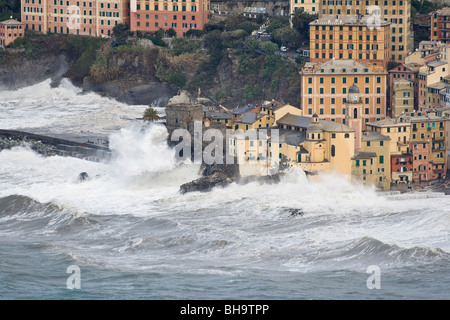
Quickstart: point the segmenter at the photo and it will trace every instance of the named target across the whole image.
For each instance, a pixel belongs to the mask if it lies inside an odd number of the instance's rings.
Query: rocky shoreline
[[[11,134],[11,130],[3,130],[0,133],[0,151],[16,147],[23,146],[27,147],[39,154],[46,157],[57,155],[62,156],[71,156],[93,161],[100,161],[101,157],[105,158],[111,153],[105,147],[93,146],[77,142],[30,134],[17,131],[17,135]],[[278,183],[284,174],[282,169],[279,173],[272,176],[258,177],[241,177],[239,173],[239,168],[237,164],[214,164],[212,165],[202,164],[199,171],[200,177],[190,182],[188,182],[180,186],[179,192],[183,194],[191,192],[207,192],[217,187],[225,187],[233,183],[245,184],[256,181],[267,184]],[[389,194],[423,193],[428,192],[434,194],[441,194],[450,195],[450,177],[442,181],[414,183],[409,185],[405,184],[392,186],[390,191],[383,192]],[[92,147],[100,149],[101,156],[92,151]]]

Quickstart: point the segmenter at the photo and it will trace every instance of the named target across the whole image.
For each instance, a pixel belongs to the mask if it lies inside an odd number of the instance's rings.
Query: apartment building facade
[[[301,72],[301,107],[305,116],[311,116],[316,113],[322,119],[345,124],[346,111],[345,111],[350,87],[354,84],[358,87],[362,104],[361,118],[363,119],[363,124],[383,119],[386,117],[386,97],[387,73],[382,67],[374,66],[367,66],[353,60],[335,60],[333,59],[324,63],[306,63]]]
[[[406,0],[320,0],[319,13],[321,17],[333,15],[341,15],[354,16],[358,14],[372,17],[370,23],[377,24],[384,20],[391,23],[391,60],[399,62],[404,62],[405,57],[413,50],[414,43],[412,30],[411,13],[411,2]]]
[[[64,0],[21,0],[22,4],[21,9],[21,18],[27,29],[45,33],[73,34],[80,35],[101,36],[106,37],[111,36],[113,27],[119,24],[129,24],[129,0],[90,0],[86,1]]]
[[[441,95],[441,90],[445,89],[446,85],[443,79],[449,75],[449,65],[447,61],[441,60],[435,60],[427,63],[419,69],[419,94],[418,98],[419,106],[419,111],[426,111],[434,109],[437,109],[441,107],[441,99],[444,99]]]
[[[397,117],[410,112],[414,112],[414,82],[404,79],[399,79],[394,81],[393,90],[393,94],[392,98],[393,100],[392,117]]]
[[[444,179],[446,174],[447,168],[446,140],[446,131],[447,119],[442,117],[431,114],[424,115],[420,114],[411,117],[411,148],[413,155],[414,169],[413,178],[416,182],[421,181],[429,181],[439,179]]]
[[[356,16],[337,16],[325,16],[310,23],[310,62],[324,62],[333,58],[338,59],[353,59],[364,64],[382,65],[385,69],[391,58],[390,50],[391,34],[390,22],[381,21],[379,26],[375,27],[369,27],[368,17]]]
[[[440,41],[444,43],[450,43],[450,10],[449,6],[444,8],[436,11],[431,14],[431,34],[430,39],[433,40]]]
[[[184,35],[191,29],[195,29],[202,30],[205,24],[209,22],[210,16],[210,0],[170,0],[172,1],[152,0],[148,1],[142,0],[130,0],[130,31],[153,32],[158,31],[160,28],[165,30],[172,29],[179,35]]]
[[[311,14],[318,14],[319,12],[319,4],[320,0],[290,0],[290,14],[291,16],[297,12],[303,11],[303,12]]]
[[[16,39],[24,36],[25,26],[26,25],[14,19],[8,19],[8,20],[0,22],[0,47],[6,47]]]

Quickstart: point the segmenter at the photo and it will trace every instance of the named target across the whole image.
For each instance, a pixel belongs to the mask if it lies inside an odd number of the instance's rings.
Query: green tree
[[[169,28],[167,31],[168,38],[169,37],[174,37],[176,36],[176,32],[173,28]]]
[[[126,45],[129,33],[129,26],[125,24],[119,24],[113,27],[113,42],[112,44],[114,48],[115,47],[122,45]]]
[[[160,119],[160,118],[156,110],[151,107],[149,107],[144,111],[143,118],[144,121],[156,121]]]
[[[235,12],[230,13],[225,20],[225,29],[228,30],[235,30],[237,25],[238,25],[246,20],[246,19],[242,14]]]
[[[259,29],[259,25],[257,23],[249,21],[244,21],[236,26],[236,30],[240,29],[245,30],[248,35],[249,35],[254,31],[258,29]]]
[[[204,37],[203,42],[204,46],[208,51],[210,54],[210,59],[211,63],[216,65],[217,66],[223,56],[224,50],[225,49],[223,44],[221,32],[217,30],[216,30],[209,33]]]
[[[278,52],[278,45],[270,41],[268,41],[260,44],[260,49],[264,52],[268,54],[274,54],[277,50]]]
[[[275,18],[271,18],[271,19],[266,29],[266,31],[271,34],[272,34],[272,32],[280,28],[287,27],[289,27],[289,19],[285,17],[273,17]]]
[[[297,30],[293,29],[289,27],[281,27],[283,28],[276,29],[272,34],[274,40],[278,43],[284,45],[288,45],[299,41],[300,40],[300,36]]]
[[[314,21],[318,18],[318,14],[313,14],[305,13],[302,9],[294,11],[296,12],[291,16],[293,27],[293,28],[297,30],[300,36],[301,41],[304,41],[309,40],[309,24]]]

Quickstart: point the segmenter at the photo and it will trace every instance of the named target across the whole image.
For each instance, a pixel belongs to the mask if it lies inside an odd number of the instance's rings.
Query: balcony
[[[444,146],[440,146],[438,147],[434,147],[432,148],[432,152],[446,151],[446,147]]]

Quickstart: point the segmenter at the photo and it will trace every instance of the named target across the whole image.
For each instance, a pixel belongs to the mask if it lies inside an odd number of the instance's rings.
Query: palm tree
[[[150,107],[146,109],[143,116],[143,120],[146,121],[156,121],[160,119],[160,118],[156,110],[151,107]]]

